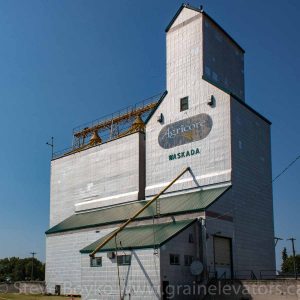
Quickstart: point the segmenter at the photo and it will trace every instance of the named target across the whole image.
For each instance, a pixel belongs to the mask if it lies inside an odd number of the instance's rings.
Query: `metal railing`
[[[163,92],[146,99],[135,104],[122,109],[118,111],[111,114],[106,115],[102,117],[76,127],[73,130],[73,144],[72,146],[59,151],[54,151],[52,159],[56,159],[65,155],[68,154],[74,153],[83,149],[89,142],[88,137],[92,134],[94,129],[101,131],[101,137],[102,143],[112,140],[118,137],[121,133],[125,132],[130,129],[135,119],[135,114],[141,114],[140,116],[144,122],[148,119],[156,105],[163,99],[167,92]]]
[[[261,280],[276,279],[296,279],[300,278],[300,273],[294,274],[296,273],[290,272],[284,272],[274,269],[270,270],[261,270],[260,273],[260,278]]]
[[[279,276],[279,271],[272,269],[274,270],[262,270],[258,273],[260,274],[259,277],[262,280],[270,279],[274,279]]]
[[[268,269],[270,270],[265,269],[255,273],[253,270],[236,270],[234,273],[234,279],[241,280],[266,280],[287,279],[295,279],[300,278],[300,273],[296,274],[295,275],[292,271],[291,273],[287,273],[274,269]],[[260,275],[255,275],[258,274]]]
[[[133,105],[128,106],[115,112],[93,120],[89,122],[82,124],[74,128],[73,129],[73,133],[74,135],[79,132],[83,130],[87,127],[93,127],[105,121],[109,121],[115,118],[129,113],[133,111],[146,106],[151,103],[159,101],[159,100],[164,93],[160,93],[141,101]]]
[[[257,280],[257,276],[255,274],[253,270],[236,270],[234,273],[234,279],[243,280],[251,279],[252,280]]]

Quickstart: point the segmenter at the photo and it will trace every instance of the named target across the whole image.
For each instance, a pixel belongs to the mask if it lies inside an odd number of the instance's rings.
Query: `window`
[[[180,101],[180,111],[184,111],[188,109],[189,108],[188,101],[188,97],[183,97],[185,98],[181,98]]]
[[[118,255],[117,258],[117,264],[120,265],[130,265],[131,263],[131,255]]]
[[[190,233],[189,236],[188,242],[190,243],[194,243],[194,238],[192,233]]]
[[[101,267],[102,265],[102,257],[91,257],[90,260],[90,267]]]
[[[184,265],[186,266],[190,266],[192,263],[194,259],[193,256],[189,255],[185,255],[184,258]]]
[[[170,254],[170,265],[180,265],[180,256],[177,254]]]

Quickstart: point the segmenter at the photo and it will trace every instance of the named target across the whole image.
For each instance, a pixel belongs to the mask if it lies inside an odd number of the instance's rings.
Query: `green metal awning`
[[[184,230],[197,220],[195,219],[191,220],[186,220],[168,223],[147,225],[131,227],[126,228],[117,234],[116,241],[113,239],[106,244],[99,252],[114,251],[116,250],[116,242],[118,249],[126,250],[131,249],[153,248],[155,247],[157,248],[161,246],[169,240]],[[113,233],[110,233],[91,244],[80,251],[82,253],[90,253],[94,251],[98,245],[102,243],[102,242]]]
[[[98,226],[121,223],[127,220],[147,203],[147,200],[142,200],[122,205],[118,205],[87,212],[77,213],[66,219],[60,223],[46,231],[46,234],[50,234],[88,228],[98,227]],[[160,203],[160,212],[161,216],[175,215],[190,212],[203,211],[225,193],[231,186],[223,187],[211,189],[180,195],[163,198],[159,199]],[[136,218],[136,220],[148,219],[153,217],[156,213],[156,203],[153,203]]]

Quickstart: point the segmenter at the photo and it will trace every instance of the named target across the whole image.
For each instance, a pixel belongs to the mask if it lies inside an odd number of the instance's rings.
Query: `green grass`
[[[0,300],[71,300],[72,298],[73,297],[52,296],[34,295],[13,294],[0,293]],[[73,299],[75,300],[79,300],[81,299],[77,297]]]

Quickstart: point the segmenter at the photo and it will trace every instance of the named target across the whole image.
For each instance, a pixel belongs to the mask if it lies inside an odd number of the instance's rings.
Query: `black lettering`
[[[171,154],[170,156],[169,154],[169,160],[173,160],[176,159],[176,155],[175,154]]]

